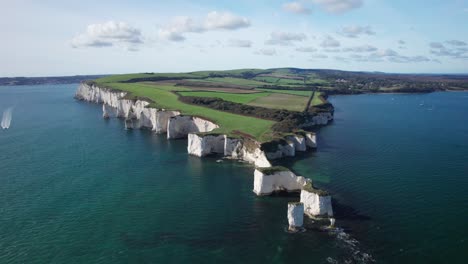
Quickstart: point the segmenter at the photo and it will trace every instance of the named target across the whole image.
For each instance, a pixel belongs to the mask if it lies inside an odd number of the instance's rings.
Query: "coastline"
[[[152,108],[146,98],[138,98],[128,99],[128,92],[116,89],[100,88],[97,84],[89,85],[83,82],[79,86],[75,95],[76,99],[93,103],[102,104],[103,118],[114,117],[124,119],[126,129],[149,129],[155,133],[166,133],[168,140],[176,138],[188,138],[187,147],[188,154],[200,157],[215,154],[220,155],[226,159],[247,161],[255,166],[254,191],[258,196],[269,195],[279,192],[301,191],[301,202],[306,201],[306,215],[313,217],[320,217],[324,215],[332,216],[331,201],[330,195],[313,187],[312,181],[296,175],[288,169],[284,168],[278,170],[272,166],[272,161],[287,157],[294,157],[298,151],[303,152],[317,147],[317,141],[315,133],[306,131],[286,134],[283,139],[261,143],[252,138],[240,136],[236,137],[221,133],[210,132],[220,127],[211,121],[196,116],[184,115],[179,111]],[[324,125],[333,120],[333,112],[324,116],[322,112],[318,114],[315,123]],[[322,201],[321,196],[325,197],[325,202]],[[316,197],[314,199],[302,197]]]

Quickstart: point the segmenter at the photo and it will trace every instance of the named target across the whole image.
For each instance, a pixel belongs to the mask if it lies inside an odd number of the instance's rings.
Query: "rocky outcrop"
[[[223,154],[224,156],[225,150],[225,135],[204,135],[200,134],[190,133],[188,136],[188,145],[187,149],[189,154],[201,157],[211,154]]]
[[[304,136],[300,135],[292,135],[286,137],[286,140],[293,143],[295,152],[296,151],[300,151],[303,152],[307,150],[306,139]]]
[[[167,138],[170,139],[183,138],[187,137],[189,133],[205,132],[209,132],[219,127],[219,126],[207,120],[198,117],[177,115],[169,118],[167,128]]]
[[[243,155],[243,140],[240,138],[235,138],[225,135],[224,156],[227,157],[234,159],[241,159]]]
[[[258,195],[268,195],[274,192],[284,191],[291,192],[296,192],[301,190],[309,181],[309,180],[301,176],[296,176],[294,173],[287,169],[282,167],[272,167],[268,168],[257,168],[254,173],[254,192]]]
[[[286,157],[294,157],[298,151],[303,152],[307,150],[307,148],[317,148],[316,137],[315,133],[311,132],[298,132],[297,134],[285,136],[284,140],[278,140],[274,142],[265,143],[269,146],[265,147],[265,153],[267,157],[271,160],[278,159]]]
[[[293,231],[293,232],[297,231],[301,229],[303,225],[304,211],[304,204],[299,202],[292,202],[288,203],[288,210],[287,214],[289,227],[289,231]]]
[[[311,183],[305,186],[301,191],[300,198],[300,202],[304,203],[304,211],[308,216],[313,217],[324,217],[328,216],[329,217],[333,216],[333,213],[331,200],[331,196],[327,193],[323,191],[319,190],[313,188]]]
[[[231,159],[243,160],[255,164],[256,167],[271,167],[271,164],[268,160],[264,152],[253,142],[248,142],[251,144],[245,144],[244,140],[252,141],[248,139],[234,138],[223,135],[196,133],[189,133],[188,138],[188,153],[195,156],[202,157],[211,154],[221,154],[225,157]]]
[[[316,134],[311,132],[307,132],[305,135],[305,138],[307,147],[312,148],[317,148],[317,143]]]
[[[316,114],[307,122],[301,125],[301,127],[305,128],[310,127],[321,125],[326,125],[331,121],[333,120],[333,111],[327,111],[325,112],[320,112]]]
[[[259,148],[258,147],[253,149],[243,146],[241,150],[241,155],[242,159],[248,162],[255,164],[256,167],[262,168],[267,167],[271,167],[271,164],[264,152]]]

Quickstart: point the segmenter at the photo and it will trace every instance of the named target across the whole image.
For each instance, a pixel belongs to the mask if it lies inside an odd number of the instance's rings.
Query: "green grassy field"
[[[275,93],[289,94],[293,95],[304,96],[308,97],[311,96],[312,92],[313,91],[308,91],[290,90],[285,90],[269,89],[257,88],[256,90],[268,92]]]
[[[300,112],[305,110],[308,101],[308,97],[289,94],[273,93],[267,96],[258,98],[247,104],[250,105],[263,107],[277,109],[283,109]]]
[[[180,87],[166,86],[160,86],[156,87],[148,84],[130,83],[105,83],[106,86],[109,86],[119,90],[131,92],[132,96],[145,97],[155,101],[152,107],[181,111],[183,114],[203,117],[216,123],[221,127],[214,132],[230,134],[234,131],[238,130],[251,135],[261,141],[268,140],[266,133],[270,131],[270,129],[274,122],[267,120],[250,117],[223,112],[204,107],[186,104],[179,101],[178,96],[171,91],[180,90]]]
[[[312,95],[312,91],[306,91],[288,90],[284,90],[266,89],[255,89],[257,90],[266,91],[264,92],[278,93],[295,95],[309,97]],[[312,101],[311,106],[315,106],[320,105],[324,103],[320,97],[323,94],[320,92],[316,92]]]
[[[259,87],[265,85],[267,85],[267,83],[254,80],[250,79],[246,79],[230,77],[213,77],[215,78],[194,79],[187,79],[188,81],[199,82],[207,82],[215,84],[221,84],[219,85],[225,84],[229,84],[242,86]]]
[[[294,70],[286,69],[261,70],[256,69],[242,69],[229,71],[204,71],[188,73],[146,73],[115,75],[94,80],[98,85],[128,92],[130,97],[143,97],[152,100],[151,107],[180,111],[182,114],[202,117],[218,124],[220,128],[212,132],[231,134],[236,130],[250,135],[262,142],[271,140],[273,121],[224,112],[206,107],[184,103],[179,100],[179,96],[214,97],[237,103],[276,109],[284,109],[292,111],[304,111],[312,91],[292,90],[296,87],[303,87],[303,80],[281,78],[280,75],[300,76],[294,74]],[[209,90],[203,91],[198,87],[184,86],[183,82],[203,82],[213,84],[215,91]],[[291,90],[261,89],[257,87],[271,84],[270,82],[282,82],[281,85],[292,87]],[[316,93],[311,105],[318,105],[323,103],[319,97],[320,93]],[[276,75],[280,77],[268,76],[255,76],[261,74]],[[166,82],[166,80],[176,80]],[[212,89],[211,85],[207,88]],[[173,85],[179,82],[177,86]]]
[[[222,99],[226,101],[229,101],[237,103],[246,104],[258,98],[267,96],[271,94],[272,93],[267,92],[263,92],[246,94],[235,93],[219,92],[199,91],[201,92],[193,91],[185,91],[183,92],[177,92],[181,95],[184,96],[207,97],[213,97]]]

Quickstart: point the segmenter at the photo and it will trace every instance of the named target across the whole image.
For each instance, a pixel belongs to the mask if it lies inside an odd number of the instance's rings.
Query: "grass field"
[[[303,111],[306,107],[309,98],[308,97],[289,94],[273,93],[267,96],[258,98],[247,104],[250,105],[263,107],[277,109],[284,109],[294,111]]]
[[[295,95],[309,97],[312,95],[312,91],[306,91],[288,90],[284,90],[266,89],[255,89],[257,90],[266,91],[264,92],[278,93]],[[315,106],[320,105],[324,103],[320,97],[323,94],[320,92],[316,92],[312,101],[311,106]]]
[[[269,140],[264,134],[269,131],[274,122],[267,120],[250,117],[223,112],[204,107],[186,104],[179,101],[178,97],[175,93],[171,92],[181,87],[165,86],[160,86],[156,87],[148,84],[130,83],[104,83],[108,86],[121,90],[130,92],[134,96],[135,96],[148,98],[156,102],[151,106],[158,108],[162,108],[172,110],[178,110],[187,115],[191,115],[203,117],[216,123],[221,127],[214,132],[230,134],[236,130],[249,134],[261,141]]]
[[[229,71],[206,71],[187,73],[146,73],[115,75],[101,78],[94,81],[101,86],[130,92],[129,96],[142,97],[148,98],[154,102],[149,106],[179,111],[183,114],[202,117],[218,124],[220,128],[212,132],[228,134],[238,131],[251,135],[261,142],[271,140],[273,121],[224,112],[206,107],[184,103],[179,100],[179,96],[213,97],[237,103],[276,109],[284,109],[292,111],[304,111],[312,91],[294,90],[294,87],[303,87],[302,75],[297,75],[294,80],[294,70],[286,69],[261,70],[257,69],[241,69]],[[291,90],[262,89],[257,87],[273,84],[271,83],[291,87]],[[311,105],[318,105],[324,103],[319,97],[320,93],[316,93]],[[306,82],[318,80],[314,76],[310,76]]]
[[[275,93],[289,94],[294,95],[304,96],[308,97],[311,96],[312,92],[313,91],[308,91],[290,90],[286,90],[268,89],[259,88],[255,90],[268,92]]]
[[[269,95],[272,94],[268,92],[246,93],[229,93],[223,92],[195,91],[187,91],[183,92],[177,92],[181,95],[184,96],[207,97],[213,97],[222,99],[226,101],[229,101],[237,103],[246,104],[261,97],[264,97]]]
[[[262,82],[250,79],[246,79],[229,77],[215,77],[215,78],[195,79],[188,79],[188,81],[191,81],[208,82],[222,85],[223,84],[230,84],[242,86],[258,87],[260,86],[267,85],[267,83]]]

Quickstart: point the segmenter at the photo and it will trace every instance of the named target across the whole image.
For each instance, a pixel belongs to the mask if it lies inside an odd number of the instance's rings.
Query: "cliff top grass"
[[[287,168],[282,166],[275,166],[271,167],[259,168],[256,169],[266,175],[272,175],[278,172],[289,171],[291,171]]]
[[[308,192],[314,193],[320,196],[328,196],[330,195],[327,191],[315,188],[312,183],[313,182],[309,182],[303,187],[303,191],[304,190]]]
[[[232,137],[249,136],[260,142],[267,142],[276,137],[272,127],[277,122],[245,115],[230,113],[221,109],[213,109],[203,105],[197,105],[181,101],[179,98],[199,97],[216,98],[236,103],[263,107],[273,109],[285,109],[291,111],[303,112],[312,91],[310,87],[306,87],[305,84],[316,77],[298,75],[289,69],[272,69],[268,70],[254,69],[242,69],[227,71],[205,71],[185,73],[146,73],[126,74],[109,76],[94,80],[98,86],[116,90],[129,92],[126,98],[133,99],[144,98],[150,102],[149,107],[180,111],[182,114],[196,116],[212,121],[221,127],[210,132],[214,134],[226,134]],[[317,100],[313,98],[312,102],[319,102],[318,97],[321,93],[316,93]]]

